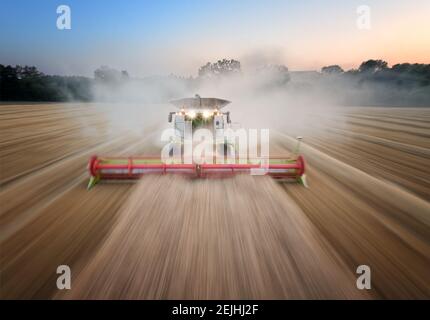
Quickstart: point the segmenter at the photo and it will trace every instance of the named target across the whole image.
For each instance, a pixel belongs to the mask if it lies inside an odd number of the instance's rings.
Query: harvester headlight
[[[212,115],[212,113],[211,112],[206,110],[206,111],[203,112],[203,117],[206,119],[210,118]]]
[[[196,113],[193,111],[191,111],[187,113],[187,116],[192,119],[194,119],[196,117]]]

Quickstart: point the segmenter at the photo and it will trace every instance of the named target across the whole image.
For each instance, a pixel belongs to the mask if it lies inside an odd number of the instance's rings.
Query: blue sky
[[[194,75],[201,64],[221,58],[235,58],[241,60],[245,66],[264,63],[282,63],[294,70],[319,68],[323,65],[337,63],[349,68],[368,58],[382,58],[394,63],[410,60],[430,63],[430,18],[430,1],[426,0],[377,0],[360,1],[356,0],[260,1],[217,0],[207,1],[162,1],[64,0],[58,1],[0,0],[0,64],[28,64],[37,66],[46,73],[91,75],[94,69],[103,64],[122,69],[127,69],[130,74],[139,76],[174,73],[182,75]],[[62,4],[70,5],[72,17],[72,29],[60,31],[56,27],[56,7]],[[367,32],[356,28],[357,6],[367,4],[371,7],[372,29]]]

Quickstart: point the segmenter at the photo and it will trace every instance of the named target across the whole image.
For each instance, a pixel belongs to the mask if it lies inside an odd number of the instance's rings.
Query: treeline
[[[248,76],[264,80],[262,88],[269,89],[284,90],[290,92],[307,94],[312,89],[331,92],[333,96],[343,98],[338,103],[370,104],[390,105],[401,100],[401,104],[406,105],[411,104],[430,105],[430,64],[414,64],[406,63],[390,66],[384,60],[369,60],[362,63],[358,68],[346,71],[337,65],[323,67],[320,72],[289,72],[287,67],[280,65],[271,65],[258,68],[254,73],[242,74],[240,61],[224,59],[213,63],[208,63],[199,68],[197,77],[177,77],[172,75],[165,77],[156,77],[139,79],[130,77],[127,71],[120,71],[103,66],[94,71],[94,78],[75,76],[65,76],[45,75],[32,66],[5,66],[0,64],[0,101],[78,101],[111,100],[118,91],[125,93],[124,97],[132,96],[127,92],[144,92],[146,97],[152,97],[156,95],[163,97],[173,97],[184,92],[198,92],[200,85],[215,82],[224,77],[237,77]]]
[[[39,71],[33,66],[5,66],[0,64],[0,101],[47,101],[51,102],[60,101],[89,101],[93,100],[92,91],[93,80],[89,78],[76,76],[64,76],[46,75]]]
[[[345,71],[338,65],[326,66],[321,69],[321,73],[327,75],[333,75],[346,77],[350,79],[355,79],[361,82],[375,82],[393,85],[402,88],[425,87],[430,85],[430,64],[412,64],[408,63],[396,64],[389,68],[387,62],[380,60],[369,60],[364,62],[356,69]]]

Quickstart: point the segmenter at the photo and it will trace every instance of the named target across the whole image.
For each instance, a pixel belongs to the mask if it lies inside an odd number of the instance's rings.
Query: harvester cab
[[[168,121],[173,124],[175,135],[174,143],[182,144],[186,135],[186,130],[189,129],[191,133],[200,128],[204,128],[210,130],[212,134],[214,142],[218,147],[223,147],[225,151],[230,152],[234,150],[230,150],[233,146],[228,145],[225,139],[224,131],[230,127],[231,123],[230,112],[223,112],[220,110],[230,103],[230,101],[216,98],[203,98],[196,94],[195,97],[189,98],[185,98],[171,101],[172,104],[177,107],[178,111],[170,112],[168,116]]]

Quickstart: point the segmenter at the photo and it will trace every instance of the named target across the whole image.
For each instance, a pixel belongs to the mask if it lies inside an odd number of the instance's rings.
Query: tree
[[[101,67],[95,70],[94,72],[94,76],[95,80],[102,82],[109,83],[114,83],[118,82],[127,77],[128,77],[128,75],[127,71],[123,70],[124,71],[119,71],[115,69],[111,68],[107,66],[101,66]]]
[[[215,63],[211,63],[209,62],[203,66],[199,68],[198,73],[199,77],[208,77],[216,75],[227,75],[231,74],[240,73],[241,69],[241,66],[239,61],[233,59],[229,60],[227,59],[222,59],[224,60],[219,60]]]
[[[340,74],[344,72],[344,70],[338,65],[329,65],[331,66],[326,66],[321,69],[321,72],[324,74]]]
[[[386,61],[380,60],[369,60],[362,63],[359,68],[359,71],[365,73],[375,73],[384,70],[388,68],[388,65]]]
[[[400,64],[397,64],[392,67],[391,70],[393,74],[392,76],[396,79],[397,83],[403,85],[415,85],[426,86],[430,84],[430,64],[417,64],[404,63]]]
[[[420,64],[414,63],[416,64],[405,63],[401,63],[403,64],[399,64],[393,65],[392,69],[394,72],[401,73],[409,73],[419,75],[426,77],[430,77],[430,64]]]
[[[39,72],[36,67],[32,66],[25,66],[22,68],[19,66],[15,66],[18,68],[16,68],[20,76],[20,78],[24,79],[27,78],[34,78],[38,77],[43,76],[43,73]]]

